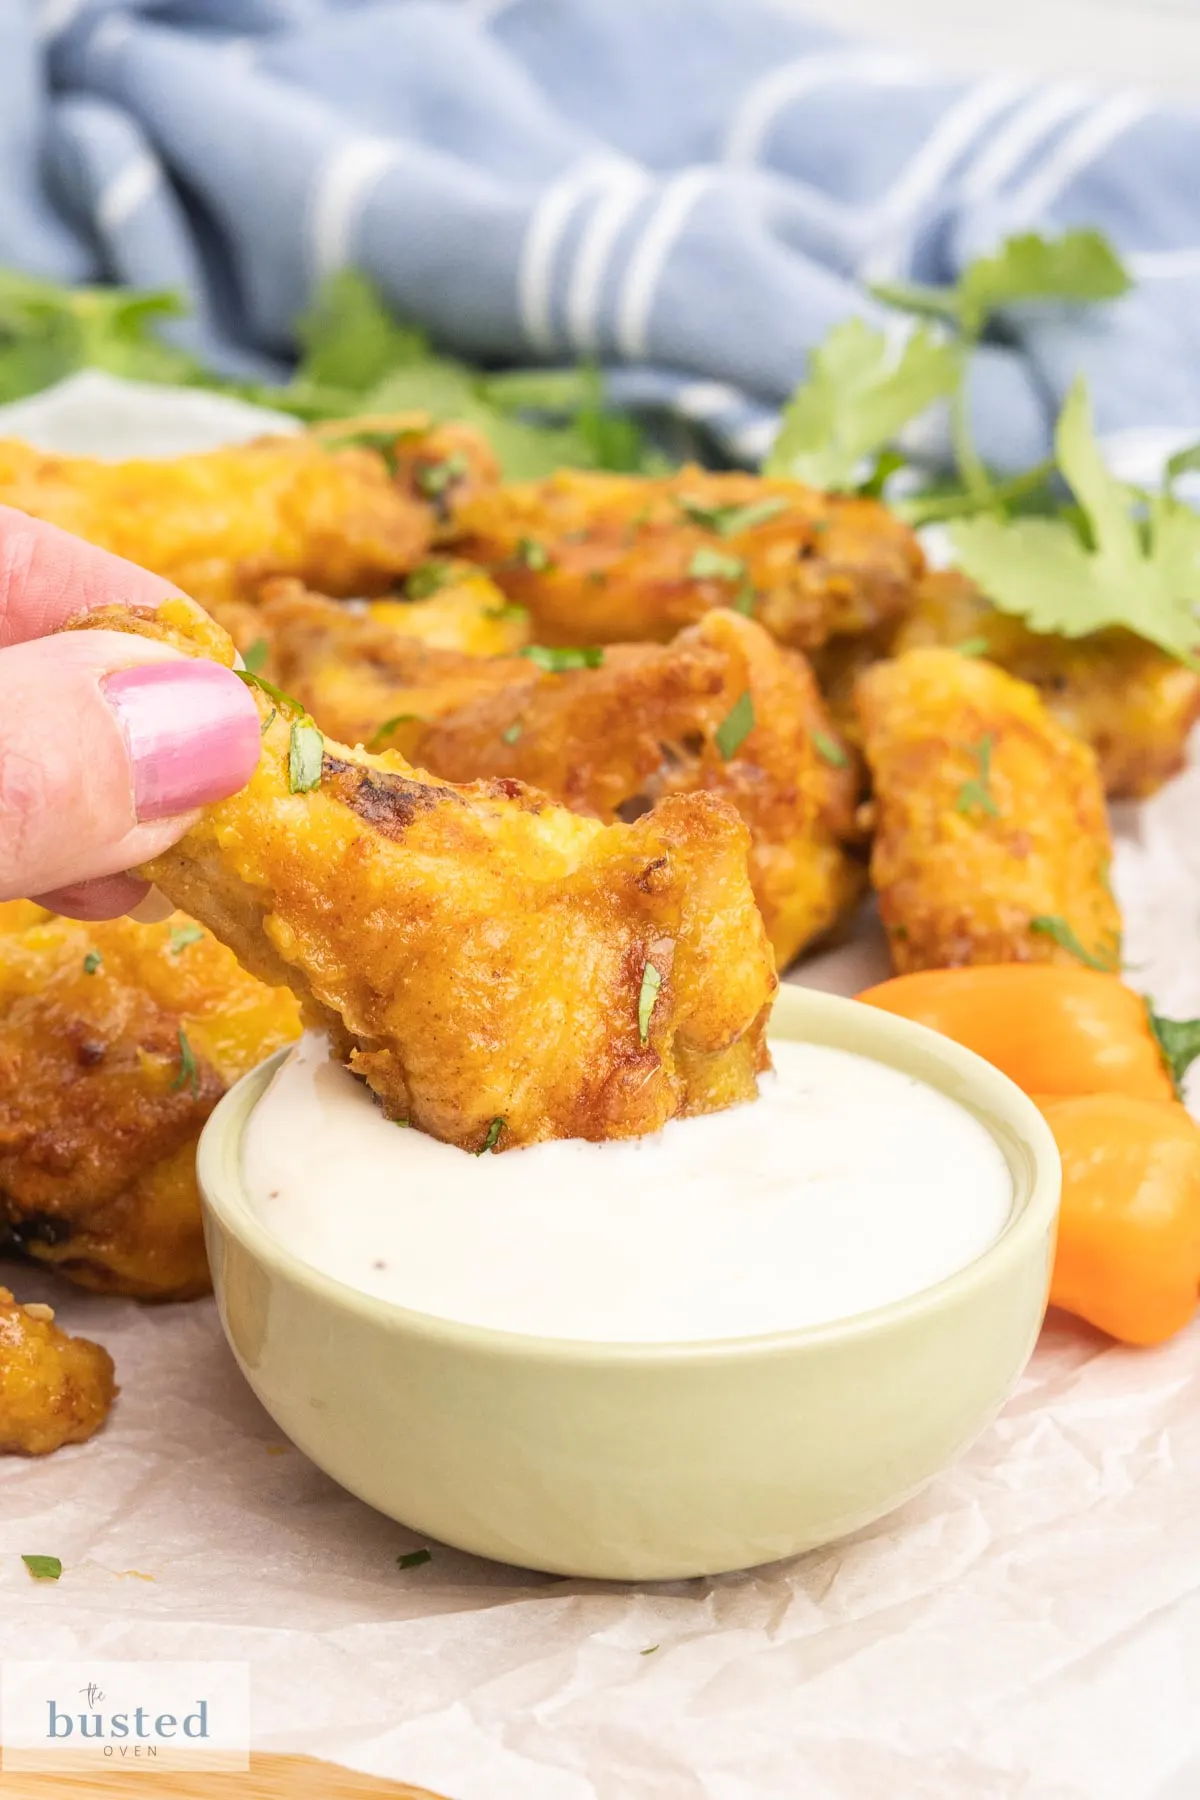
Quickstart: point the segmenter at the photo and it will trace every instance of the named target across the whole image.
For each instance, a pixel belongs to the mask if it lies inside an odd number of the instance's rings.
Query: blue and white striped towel
[[[62,279],[100,279],[186,290],[195,306],[192,345],[230,368],[259,368],[288,353],[292,321],[326,273],[348,263],[367,270],[400,313],[428,327],[443,348],[488,361],[600,359],[623,397],[661,402],[708,426],[733,453],[752,458],[768,444],[780,404],[802,374],[807,350],[847,313],[875,313],[864,284],[882,276],[941,282],[1013,229],[1097,225],[1109,233],[1140,278],[1136,293],[1108,309],[1018,318],[1018,347],[989,349],[976,366],[974,404],[982,449],[1001,467],[1024,466],[1045,454],[1054,409],[1076,371],[1088,374],[1104,434],[1153,431],[1170,446],[1200,422],[1200,115],[1157,107],[1142,96],[1004,75],[950,81],[901,53],[851,44],[772,0],[41,0],[0,0],[0,260]]]

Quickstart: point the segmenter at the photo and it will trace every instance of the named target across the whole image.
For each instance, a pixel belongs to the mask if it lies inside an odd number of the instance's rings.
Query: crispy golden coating
[[[429,721],[475,697],[536,676],[534,665],[523,658],[486,658],[431,644],[428,639],[397,630],[389,618],[392,608],[405,615],[428,603],[382,602],[366,616],[308,591],[297,581],[278,581],[265,587],[257,614],[259,634],[268,645],[267,674],[310,712],[321,728],[342,742],[395,749],[408,756]]]
[[[109,463],[47,454],[17,440],[0,440],[0,500],[149,568],[206,605],[224,605],[251,597],[258,582],[272,574],[296,575],[336,595],[378,594],[423,560],[433,537],[446,495],[418,491],[423,471],[445,465],[443,441],[449,428],[403,433],[396,454],[405,460],[394,477],[380,450],[353,440],[358,421],[341,425],[342,442],[328,445],[313,434],[270,438],[189,457]],[[441,460],[428,465],[419,460],[431,442]],[[481,444],[466,426],[454,430]],[[466,481],[468,495],[479,484]]]
[[[268,989],[239,968],[231,952],[181,914],[160,925],[144,926],[127,919],[82,924],[15,902],[0,909],[0,1247],[48,1263],[84,1287],[151,1298],[181,1298],[207,1290],[208,1278],[194,1170],[195,1144],[202,1125],[228,1085],[299,1032],[298,1008],[291,992]]]
[[[552,645],[665,640],[715,606],[739,606],[785,644],[807,650],[834,636],[859,634],[908,610],[924,561],[913,533],[875,501],[819,493],[794,482],[687,467],[663,479],[563,470],[540,483],[500,486],[479,493],[454,509],[459,553],[486,566],[512,599],[530,608],[537,639]]]
[[[395,632],[436,648],[482,657],[510,655],[531,641],[530,618],[525,609],[510,602],[482,569],[468,563],[446,559],[432,559],[419,567],[405,584],[407,597],[378,599],[368,604],[367,615]]]
[[[456,783],[490,775],[516,778],[605,823],[638,818],[667,794],[709,791],[732,801],[751,830],[750,874],[780,968],[836,921],[862,890],[863,872],[841,847],[854,837],[859,768],[836,737],[804,657],[778,646],[761,628],[736,613],[716,610],[667,645],[610,646],[600,667],[555,673],[521,657],[481,661],[390,638],[379,626],[291,583],[279,583],[265,599],[260,614],[272,646],[271,671],[327,732],[343,741],[397,749],[419,766]],[[724,756],[717,735],[747,693],[754,723],[747,735]]]
[[[990,663],[944,649],[924,649],[873,666],[858,681],[858,699],[866,753],[875,784],[876,833],[871,870],[897,971],[1019,961],[1077,962],[1077,955],[1059,940],[1072,932],[1082,954],[1110,967],[1119,965],[1120,916],[1106,879],[1112,849],[1095,755],[1049,715],[1035,691]],[[1039,919],[1057,924],[1036,928]]]
[[[432,539],[437,543],[452,535],[452,511],[500,481],[500,467],[489,443],[475,428],[461,421],[435,422],[427,412],[408,412],[397,414],[362,415],[311,427],[311,435],[328,446],[356,440],[381,446],[399,491],[426,504],[432,516]]]
[[[88,1340],[69,1336],[54,1324],[51,1308],[39,1304],[19,1305],[9,1290],[0,1286],[0,1453],[47,1454],[66,1444],[85,1441],[103,1424],[117,1392],[111,1358],[103,1348]]]
[[[531,666],[495,693],[481,692],[421,731],[412,754],[420,765],[456,782],[482,775],[515,777],[606,823],[639,816],[668,795],[706,791],[730,800],[751,830],[750,877],[780,969],[837,920],[862,890],[863,872],[842,847],[854,837],[859,768],[836,736],[804,656],[780,648],[762,628],[735,612],[715,610],[667,644],[610,647],[600,667],[551,674]],[[737,743],[724,734],[740,732],[742,717],[749,728]]]
[[[505,1149],[551,1137],[619,1137],[654,1131],[674,1116],[707,1111],[753,1097],[757,1072],[766,1066],[765,1023],[777,977],[747,873],[748,831],[731,807],[708,794],[668,797],[653,814],[626,827],[583,818],[510,780],[452,786],[421,775],[393,753],[377,757],[326,740],[311,790],[293,792],[292,766],[312,744],[313,727],[291,722],[263,694],[263,758],[247,789],[206,811],[197,826],[145,871],[167,894],[221,937],[262,980],[293,986],[310,1021],[329,1029],[336,1054],[371,1085],[389,1113],[460,1147]],[[204,616],[175,601],[137,624],[176,644],[228,661],[233,649]],[[136,621],[114,607],[75,622],[79,628],[121,628]]]
[[[1115,797],[1143,797],[1152,793],[1183,766],[1187,734],[1200,715],[1200,676],[1133,634],[1116,629],[1077,639],[1031,633],[1018,619],[996,611],[966,577],[951,571],[930,574],[920,586],[915,612],[903,622],[891,646],[894,653],[925,645],[979,641],[984,655],[1037,688],[1050,711],[1067,729],[1095,749],[1107,793]]]

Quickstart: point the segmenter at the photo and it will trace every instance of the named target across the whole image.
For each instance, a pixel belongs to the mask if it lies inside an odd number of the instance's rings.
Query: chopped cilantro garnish
[[[1030,930],[1037,934],[1048,936],[1087,967],[1102,973],[1116,973],[1119,968],[1119,952],[1111,951],[1098,956],[1087,951],[1068,922],[1059,915],[1039,915],[1030,919]]]
[[[551,559],[548,551],[539,541],[529,537],[521,537],[518,542],[515,552],[515,560],[533,572],[543,572],[551,567]]]
[[[427,1548],[420,1549],[400,1554],[396,1558],[397,1566],[402,1569],[409,1569],[424,1565],[432,1560],[432,1552]]]
[[[278,708],[273,706],[263,722],[260,729],[260,736],[264,738],[273,723],[278,716]]]
[[[502,740],[506,745],[511,745],[518,741],[523,731],[523,722],[515,721],[502,732]]]
[[[993,742],[992,734],[984,734],[976,746],[967,746],[968,753],[975,760],[978,774],[963,784],[956,799],[956,810],[960,813],[966,813],[976,807],[991,817],[999,817],[999,809],[990,790],[991,757]]]
[[[398,437],[405,434],[393,429],[364,429],[341,436],[325,439],[325,448],[332,450],[344,447],[360,447],[375,451],[384,461],[390,473],[394,475],[397,469],[396,449]]]
[[[402,1118],[392,1121],[396,1126],[402,1128],[408,1128],[410,1125],[410,1120],[407,1118]]]
[[[744,691],[716,730],[715,741],[722,758],[727,761],[731,759],[754,727],[755,720],[753,700],[749,689]]]
[[[405,585],[405,594],[408,599],[415,601],[427,598],[446,586],[452,584],[456,578],[453,566],[431,558],[419,565],[407,578]]]
[[[292,723],[289,746],[288,781],[289,791],[293,793],[310,792],[321,784],[324,744],[323,735],[315,725],[305,721],[298,720]]]
[[[810,734],[814,748],[818,756],[831,767],[838,768],[846,767],[849,761],[849,755],[843,746],[829,734],[820,729],[814,729]]]
[[[424,722],[419,716],[411,713],[401,713],[390,718],[377,729],[367,743],[367,749],[373,753],[385,747],[387,739],[391,736],[399,725],[409,722]]]
[[[528,618],[528,609],[519,603],[508,603],[484,609],[484,617],[492,620],[501,621],[517,620]]]
[[[192,921],[183,925],[172,927],[169,934],[171,954],[177,955],[190,945],[201,940],[205,935],[204,930]]]
[[[83,959],[83,967],[84,973],[90,976],[95,974],[102,967],[102,956],[97,950],[90,950]]]
[[[746,574],[746,565],[742,559],[722,553],[707,546],[701,546],[692,555],[687,570],[688,578],[697,580],[714,579],[740,581]]]
[[[747,575],[740,584],[733,603],[735,610],[748,617],[753,616],[757,596],[753,585]]]
[[[496,1116],[491,1122],[481,1148],[474,1154],[479,1155],[494,1151],[497,1142],[505,1124],[504,1116]]]
[[[740,505],[735,504],[711,505],[701,500],[681,495],[677,497],[677,505],[692,522],[723,537],[736,535],[768,521],[786,509],[788,501],[780,497],[769,497],[758,501]]]
[[[642,1649],[639,1654],[643,1656],[647,1656],[655,1652],[661,1647],[656,1643]]]
[[[1148,1022],[1177,1095],[1181,1093],[1182,1080],[1188,1069],[1200,1054],[1200,1019],[1181,1021],[1169,1019],[1156,1012],[1151,1001],[1145,1001]]]
[[[267,639],[260,637],[252,643],[244,653],[243,660],[246,671],[252,674],[258,674],[266,663],[269,653],[270,647]]]
[[[644,967],[638,1001],[638,1026],[640,1043],[645,1046],[648,1041],[651,1018],[662,983],[661,973],[652,962],[647,961]]]
[[[44,1555],[22,1554],[21,1559],[32,1577],[37,1580],[58,1580],[62,1574],[62,1563],[58,1557]]]
[[[300,703],[264,677],[248,668],[233,671],[246,685],[256,688],[264,693],[279,707],[293,714],[303,714],[305,710]]]
[[[962,641],[953,647],[957,650],[959,654],[969,658],[984,656],[988,653],[990,647],[988,638],[981,636],[976,636]]]
[[[456,451],[440,461],[419,467],[416,474],[416,482],[422,493],[431,498],[443,494],[450,485],[469,473],[470,465],[467,457],[462,451]]]
[[[550,647],[538,645],[528,645],[519,650],[517,654],[532,661],[540,668],[548,672],[557,673],[575,669],[600,667],[604,659],[604,648],[597,646],[575,647]]]
[[[191,1082],[193,1098],[199,1098],[200,1090],[200,1080],[198,1063],[184,1029],[180,1027],[177,1034],[180,1054],[180,1069],[175,1079],[170,1085],[170,1091],[178,1091]]]

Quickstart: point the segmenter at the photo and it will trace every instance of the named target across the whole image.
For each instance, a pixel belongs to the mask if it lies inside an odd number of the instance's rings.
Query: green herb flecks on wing
[[[1200,1056],[1200,1019],[1172,1020],[1157,1013],[1151,1001],[1147,999],[1145,1003],[1149,1026],[1158,1046],[1164,1064],[1172,1080],[1177,1096],[1181,1095],[1183,1078],[1193,1062]]]
[[[1093,432],[1090,402],[1083,382],[1076,382],[1063,408],[1055,437],[1059,464],[1087,523],[1090,548],[1068,520],[981,518],[950,527],[950,537],[960,565],[999,610],[1018,616],[1035,632],[1076,638],[1112,627],[1123,627],[1194,667],[1200,638],[1200,516],[1166,494],[1139,497],[1106,470]]]
[[[740,582],[746,573],[746,565],[741,558],[720,552],[707,546],[701,546],[693,554],[688,565],[687,572],[688,578],[697,580],[716,579]]]
[[[820,729],[813,729],[810,734],[813,746],[819,758],[832,768],[843,768],[847,766],[850,759],[847,751],[837,740],[828,733]]]
[[[784,411],[780,430],[761,470],[767,477],[792,478],[822,489],[849,490],[860,481],[865,460],[886,447],[904,425],[954,390],[960,375],[960,349],[920,326],[903,342],[855,317],[836,327],[811,354],[807,376]]]
[[[21,1559],[31,1576],[36,1580],[57,1580],[61,1578],[63,1566],[60,1559],[54,1556],[31,1554],[22,1554]]]
[[[1048,936],[1085,966],[1095,971],[1110,974],[1118,972],[1120,967],[1120,954],[1119,945],[1110,950],[1103,950],[1101,954],[1093,954],[1080,941],[1073,928],[1067,920],[1057,915],[1039,915],[1030,919],[1030,928],[1035,934]]]
[[[604,660],[604,648],[600,646],[578,646],[554,647],[539,645],[526,645],[516,653],[548,673],[561,673],[570,670],[601,667]]]
[[[638,1021],[639,1041],[643,1047],[648,1043],[650,1024],[653,1012],[662,983],[661,973],[652,962],[647,961],[644,967],[638,1002]]]
[[[290,793],[308,792],[318,787],[322,776],[324,745],[323,735],[315,725],[307,721],[298,720],[292,723],[289,742],[288,783]]]
[[[752,695],[747,688],[740,696],[715,732],[715,742],[723,760],[728,761],[734,756],[754,727],[755,719]]]

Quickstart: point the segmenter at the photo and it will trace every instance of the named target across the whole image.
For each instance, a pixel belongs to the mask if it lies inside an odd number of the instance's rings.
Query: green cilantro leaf
[[[394,476],[397,472],[397,441],[400,436],[410,434],[398,432],[395,428],[385,429],[364,429],[333,437],[324,437],[325,449],[334,450],[345,447],[355,447],[373,450],[382,458],[390,474]]]
[[[639,1041],[643,1047],[648,1043],[650,1023],[652,1015],[662,983],[661,973],[652,962],[647,961],[644,967],[638,1001],[638,1019]]]
[[[1131,278],[1107,238],[1094,229],[1077,229],[1052,239],[1030,232],[1006,239],[993,255],[981,257],[967,265],[955,286],[942,289],[903,283],[876,284],[872,290],[878,298],[902,310],[954,322],[968,339],[978,339],[992,314],[1019,303],[1045,301],[1084,304],[1121,298],[1131,287]]]
[[[1095,956],[1084,948],[1070,924],[1062,917],[1055,915],[1040,915],[1030,919],[1030,929],[1035,933],[1050,937],[1088,968],[1105,973],[1116,973],[1119,968],[1119,953],[1114,952]]]
[[[1165,494],[1147,496],[1144,502],[1106,471],[1093,433],[1090,402],[1083,382],[1075,383],[1063,408],[1056,432],[1057,459],[1085,519],[1090,545],[1068,521],[1036,518],[967,520],[949,528],[959,563],[999,610],[1021,617],[1037,633],[1080,637],[1110,627],[1124,627],[1193,667],[1200,638],[1196,609],[1200,599],[1200,515]]]
[[[976,636],[962,641],[953,646],[963,657],[974,658],[988,655],[990,647],[989,640],[982,636]]]
[[[83,959],[83,967],[84,973],[90,976],[98,972],[102,965],[102,956],[97,950],[90,950]]]
[[[1200,1055],[1200,1020],[1175,1021],[1158,1014],[1150,1000],[1146,1000],[1147,1019],[1177,1096],[1181,1095],[1183,1077],[1191,1065]]]
[[[967,746],[968,752],[976,762],[978,775],[963,784],[956,799],[956,811],[964,814],[975,808],[992,817],[999,817],[999,809],[990,790],[990,774],[993,739],[991,734],[984,734],[976,746]]]
[[[408,722],[426,722],[418,715],[406,712],[391,717],[376,730],[368,741],[366,748],[373,753],[385,748],[388,739],[399,725]]]
[[[264,738],[277,717],[278,717],[278,708],[273,706],[260,727],[260,737]]]
[[[520,649],[516,654],[533,662],[537,666],[547,672],[558,673],[581,668],[596,668],[602,665],[604,658],[604,648],[599,646],[586,646],[550,647],[539,645],[529,645]]]
[[[393,371],[425,362],[430,354],[427,340],[421,331],[396,322],[371,280],[356,269],[344,268],[326,278],[312,306],[295,324],[302,351],[296,382],[310,388],[338,390],[347,395],[364,395]]]
[[[290,793],[300,793],[312,791],[320,785],[322,774],[324,746],[323,735],[316,726],[309,722],[298,720],[292,723],[289,744],[288,782]]]
[[[521,737],[523,730],[523,723],[518,720],[509,725],[501,734],[503,742],[507,745],[515,744]]]
[[[814,749],[822,761],[834,768],[843,768],[847,766],[850,759],[847,751],[833,736],[821,729],[813,729],[810,734]]]
[[[506,603],[484,609],[484,617],[497,621],[514,621],[528,618],[528,608],[518,603]]]
[[[733,601],[733,608],[745,617],[753,617],[757,599],[757,593],[751,580],[747,574],[740,583]]]
[[[755,719],[753,700],[748,688],[741,695],[717,729],[715,735],[717,747],[723,759],[727,761],[731,759],[754,727]]]
[[[301,704],[263,676],[247,668],[233,670],[233,673],[246,685],[262,691],[279,707],[293,714],[303,714],[305,710]]]
[[[759,501],[745,504],[712,504],[681,494],[676,502],[682,512],[694,523],[723,537],[734,536],[767,522],[786,510],[788,501],[780,497],[769,497]]]
[[[642,1656],[647,1656],[658,1651],[660,1645],[656,1643],[642,1649],[639,1653]]]
[[[204,930],[192,921],[183,925],[171,927],[169,935],[170,950],[173,955],[178,955],[190,945],[203,939],[205,935]]]
[[[687,568],[687,578],[697,580],[714,579],[739,581],[746,575],[746,565],[741,558],[726,554],[706,546],[700,546],[693,554]]]
[[[170,1085],[170,1091],[178,1091],[191,1082],[193,1098],[198,1099],[200,1094],[200,1082],[199,1067],[193,1050],[184,1029],[180,1027],[177,1032],[180,1055],[180,1069],[175,1079]]]
[[[931,331],[918,327],[900,347],[886,334],[856,317],[839,324],[811,354],[807,376],[784,411],[779,433],[762,469],[765,476],[792,478],[820,488],[845,490],[854,487],[865,459],[888,444],[898,431],[936,400],[952,393],[960,379],[961,355],[958,345],[939,341]]]
[[[21,1559],[32,1577],[36,1580],[59,1580],[62,1574],[62,1564],[60,1558],[44,1555],[22,1554]]]
[[[412,571],[405,581],[405,595],[408,600],[418,601],[429,597],[456,580],[455,572],[452,565],[435,559],[428,559]]]
[[[432,1560],[432,1554],[428,1547],[397,1555],[396,1562],[398,1567],[405,1570],[421,1566]]]
[[[259,637],[243,654],[243,660],[246,671],[252,674],[259,674],[266,662],[269,654],[270,647],[267,639]]]
[[[515,553],[515,560],[533,572],[544,572],[552,566],[550,555],[543,544],[529,537],[522,537],[518,542]]]
[[[456,451],[439,461],[419,467],[416,473],[416,484],[427,497],[434,498],[444,493],[449,486],[469,473],[469,460],[463,452]]]
[[[493,1152],[506,1122],[503,1116],[496,1116],[491,1122],[484,1140],[480,1148],[475,1154],[480,1156],[486,1153]]]

